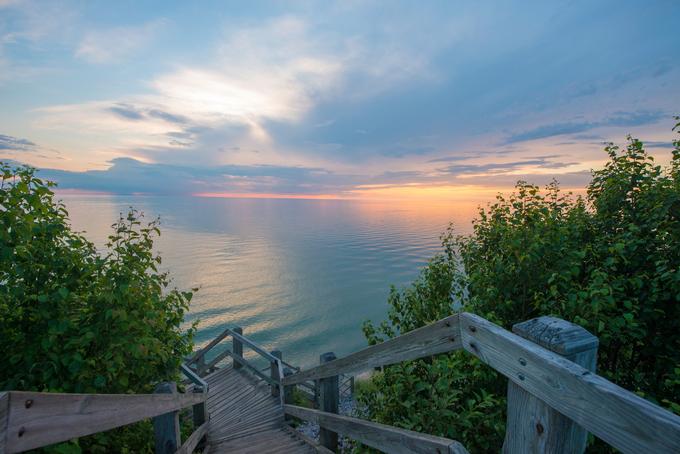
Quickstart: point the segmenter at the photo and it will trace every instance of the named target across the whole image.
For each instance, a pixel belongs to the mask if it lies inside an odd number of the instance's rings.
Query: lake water
[[[178,288],[201,287],[193,299],[187,323],[200,318],[197,345],[205,344],[227,326],[242,326],[246,335],[270,350],[282,349],[286,361],[305,367],[317,363],[319,354],[328,351],[343,355],[366,346],[360,326],[365,319],[384,320],[388,307],[386,303],[390,285],[405,286],[417,277],[419,270],[440,248],[439,236],[452,221],[462,233],[469,232],[477,203],[438,204],[329,200],[187,198],[146,196],[60,195],[69,210],[74,228],[85,231],[89,239],[102,246],[120,212],[132,206],[144,212],[147,218],[161,217],[162,235],[156,246],[163,258],[163,268],[169,270]]]

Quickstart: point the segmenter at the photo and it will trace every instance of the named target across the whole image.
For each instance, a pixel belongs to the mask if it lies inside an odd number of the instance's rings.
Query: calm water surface
[[[161,216],[163,234],[156,245],[163,258],[163,268],[169,270],[178,288],[201,287],[193,300],[187,323],[200,319],[197,344],[205,344],[227,326],[242,326],[247,335],[267,348],[283,350],[286,361],[304,366],[318,363],[318,354],[328,351],[343,355],[365,346],[360,324],[367,319],[378,321],[384,319],[388,308],[386,302],[390,285],[404,286],[411,282],[428,259],[440,249],[439,236],[450,222],[455,222],[458,231],[467,232],[477,204],[440,204],[323,200],[231,199],[87,195],[60,195],[70,212],[73,225],[99,246],[103,245],[113,223],[121,212],[132,206],[143,211],[148,219]]]

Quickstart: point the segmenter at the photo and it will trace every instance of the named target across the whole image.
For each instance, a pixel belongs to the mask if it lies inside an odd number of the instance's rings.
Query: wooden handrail
[[[209,388],[208,383],[201,378],[198,374],[189,368],[187,364],[182,364],[180,367],[181,372],[192,382],[196,385],[201,386],[206,393]]]
[[[444,453],[467,454],[468,452],[459,442],[445,438],[434,436],[360,419],[292,405],[284,405],[284,412],[289,415],[319,424],[321,426],[342,434],[359,441],[369,446],[391,453],[426,453],[439,454]]]
[[[5,443],[5,452],[9,454],[36,448],[108,430],[181,409],[206,401],[208,393],[166,394],[79,394],[9,391],[0,396],[0,402],[5,408],[0,410],[0,415],[4,412],[6,416],[6,425],[0,428],[0,447]]]
[[[229,352],[229,356],[231,356],[235,362],[237,362],[243,366],[245,366],[259,377],[271,385],[274,386],[278,385],[278,382],[274,380],[269,376],[264,373],[254,366],[244,358],[235,355],[231,352]]]
[[[184,443],[181,448],[176,451],[176,454],[191,454],[196,448],[201,439],[205,436],[208,430],[209,426],[209,421],[206,421],[191,434]]]
[[[311,379],[317,379],[334,376],[343,373],[354,372],[380,366],[388,365],[455,350],[462,348],[460,336],[459,315],[456,314],[381,343],[371,346],[352,354],[288,376],[283,379],[284,385],[298,384]]]
[[[611,445],[625,453],[676,453],[680,451],[680,417],[630,392],[568,360],[512,333],[474,314],[462,313],[461,332],[465,349],[530,393]]]
[[[249,339],[237,333],[230,329],[228,330],[233,338],[237,339],[243,343],[243,344],[247,344],[250,348],[262,356],[266,359],[271,362],[278,361],[278,358],[275,357],[258,345]]]
[[[219,335],[215,338],[207,345],[193,354],[190,358],[186,360],[186,365],[191,365],[207,353],[211,349],[229,335],[231,334],[231,330],[227,328]]]
[[[618,386],[563,357],[473,314],[460,313],[344,357],[283,378],[283,385],[301,385],[307,380],[318,379],[437,354],[463,348],[506,376],[516,384],[592,433],[623,452],[676,453],[680,451],[680,417]]]

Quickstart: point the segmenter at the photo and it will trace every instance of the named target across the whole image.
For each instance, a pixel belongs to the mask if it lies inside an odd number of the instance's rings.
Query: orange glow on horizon
[[[195,197],[216,198],[245,198],[268,199],[306,199],[329,200],[340,200],[345,198],[338,195],[328,194],[287,194],[265,193],[232,193],[210,192],[203,192],[201,193],[194,193],[191,195]]]

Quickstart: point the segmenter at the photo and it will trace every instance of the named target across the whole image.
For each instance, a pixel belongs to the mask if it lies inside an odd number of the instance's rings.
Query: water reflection
[[[131,205],[147,214],[148,218],[161,216],[163,233],[156,246],[163,256],[163,267],[170,270],[176,285],[181,288],[199,286],[187,322],[201,319],[197,343],[206,342],[227,326],[241,325],[249,336],[269,349],[281,349],[291,362],[303,365],[317,363],[319,353],[332,350],[341,355],[365,346],[360,327],[365,319],[382,320],[386,315],[389,284],[406,285],[416,277],[418,270],[440,247],[439,235],[452,220],[461,232],[468,232],[478,203],[437,204],[327,200],[181,198],[140,196],[63,195],[75,228],[86,231],[89,238],[100,246],[104,244],[112,222]]]

